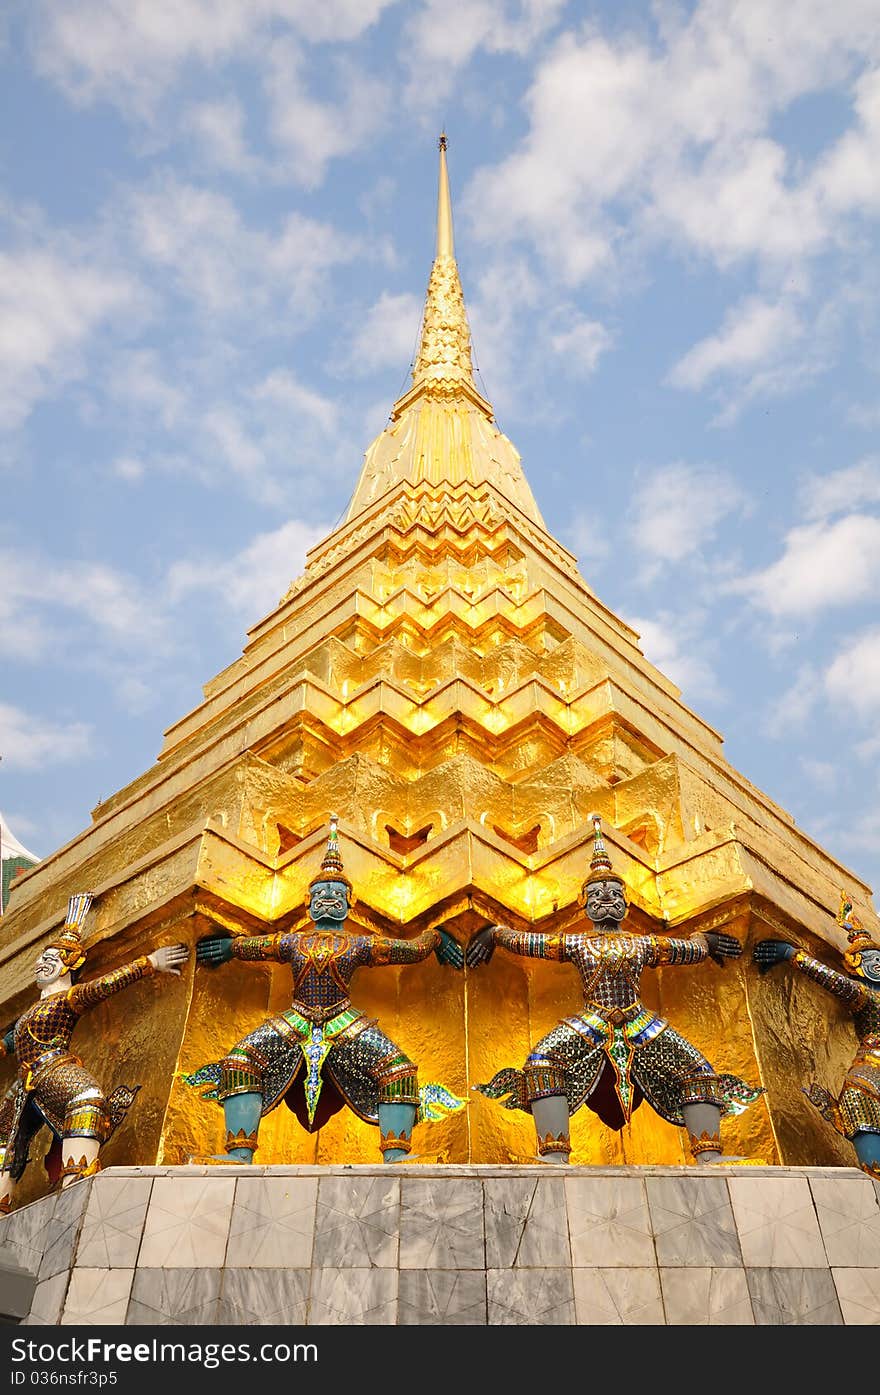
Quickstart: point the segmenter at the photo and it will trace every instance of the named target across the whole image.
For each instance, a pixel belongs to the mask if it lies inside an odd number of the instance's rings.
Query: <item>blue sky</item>
[[[197,703],[202,683],[239,654],[245,630],[272,607],[302,567],[305,550],[343,514],[368,444],[406,380],[433,249],[437,130],[447,126],[459,260],[483,385],[515,444],[550,528],[579,555],[582,572],[604,601],[640,629],[646,654],[682,687],[685,700],[725,734],[727,757],[858,874],[880,883],[880,454],[878,218],[880,214],[880,28],[876,0],[703,0],[696,4],[512,0],[12,0],[0,21],[0,805],[20,839],[43,856],[87,825],[91,808],[154,761],[164,728]]]

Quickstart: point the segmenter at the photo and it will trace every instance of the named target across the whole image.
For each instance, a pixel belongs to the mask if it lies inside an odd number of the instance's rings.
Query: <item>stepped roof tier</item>
[[[408,935],[442,921],[463,939],[487,920],[560,930],[584,924],[577,894],[589,863],[592,809],[602,813],[612,861],[627,883],[633,927],[658,933],[723,928],[748,943],[782,933],[834,962],[846,939],[833,920],[842,885],[867,925],[876,927],[868,886],[828,854],[725,759],[720,735],[682,702],[679,690],[643,656],[636,633],[603,604],[580,574],[574,556],[548,532],[519,461],[474,382],[468,322],[454,251],[445,143],[441,140],[437,243],[411,385],[368,450],[347,518],[307,556],[306,568],[274,610],[251,629],[242,656],[205,685],[202,702],[167,731],[157,764],[95,809],[90,827],[17,882],[0,937],[5,1021],[30,1000],[31,962],[75,890],[94,891],[88,975],[163,939],[196,939],[220,924],[235,933],[303,925],[305,891],[320,862],[328,813],[337,810],[346,869],[359,895],[352,917],[360,927]],[[849,1017],[808,980],[757,976],[745,956],[735,964],[660,971],[645,995],[719,1067],[766,1086],[764,1099],[730,1125],[729,1150],[773,1162],[850,1164],[850,1152],[799,1093],[807,1079],[836,1084],[853,1054]],[[217,1056],[291,997],[287,969],[236,965],[194,972],[193,963],[159,998],[148,982],[130,990],[131,1011],[110,1003],[83,1022],[81,1053],[111,1081],[143,1081],[137,1104],[106,1150],[106,1162],[171,1162],[218,1149],[223,1118],[179,1085],[179,1074]],[[455,975],[435,964],[359,975],[353,997],[419,1062],[422,1079],[441,1079],[464,1096],[581,1002],[571,968],[498,955],[488,970]],[[429,1145],[450,1161],[502,1162],[534,1152],[530,1121],[472,1096],[469,1110],[435,1126]],[[345,1111],[311,1137],[281,1107],[263,1121],[260,1161],[373,1161],[375,1133]],[[620,1136],[583,1110],[573,1120],[575,1161],[683,1162],[680,1132],[642,1108]]]

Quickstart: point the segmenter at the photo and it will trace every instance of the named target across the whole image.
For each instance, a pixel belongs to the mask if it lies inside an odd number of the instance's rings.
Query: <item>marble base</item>
[[[32,1279],[26,1325],[105,1324],[517,1325],[860,1325],[880,1323],[880,1185],[855,1169],[831,1168],[475,1166],[333,1166],[329,1167],[189,1166],[170,1168],[112,1168],[0,1219],[0,1258]]]

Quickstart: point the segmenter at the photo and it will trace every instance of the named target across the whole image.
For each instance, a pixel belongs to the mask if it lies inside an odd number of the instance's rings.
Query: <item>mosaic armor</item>
[[[643,969],[696,964],[707,958],[708,946],[702,941],[623,933],[592,935],[588,933],[540,934],[495,927],[495,943],[517,955],[574,963],[580,973],[584,996],[584,1011],[566,1018],[535,1046],[522,1069],[505,1068],[477,1090],[510,1108],[530,1111],[534,1100],[565,1094],[571,1115],[586,1104],[610,1128],[621,1129],[644,1098],[667,1122],[684,1126],[683,1106],[699,1103],[716,1104],[724,1114],[739,1113],[761,1093],[734,1075],[717,1074],[703,1054],[640,1001],[640,983]]]
[[[79,1017],[93,1007],[155,971],[148,957],[142,957],[101,977],[42,998],[22,1015],[3,1039],[4,1054],[16,1055],[19,1075],[0,1104],[0,1146],[4,1154],[3,1166],[15,1181],[20,1178],[28,1161],[31,1138],[45,1122],[58,1140],[75,1137],[105,1142],[121,1123],[139,1087],[120,1086],[108,1097],[69,1046]]]
[[[413,940],[312,930],[233,940],[231,956],[242,961],[290,963],[293,980],[293,1003],[288,1010],[264,1023],[231,1048],[224,1060],[207,1065],[186,1079],[207,1098],[223,1102],[238,1094],[259,1093],[262,1097],[261,1116],[267,1114],[285,1099],[309,1132],[319,1128],[327,1117],[321,1106],[324,1079],[329,1078],[344,1103],[366,1122],[377,1124],[379,1104],[397,1103],[417,1105],[420,1118],[439,1118],[437,1111],[460,1107],[461,1103],[443,1087],[433,1083],[419,1089],[416,1065],[366,1015],[351,1005],[348,989],[352,974],[360,967],[413,964],[423,961],[440,943],[439,931],[427,930]]]
[[[859,1045],[837,1098],[815,1082],[804,1093],[839,1133],[851,1141],[859,1131],[880,1134],[880,990],[830,968],[798,949],[789,961],[802,973],[839,999],[851,1011]]]

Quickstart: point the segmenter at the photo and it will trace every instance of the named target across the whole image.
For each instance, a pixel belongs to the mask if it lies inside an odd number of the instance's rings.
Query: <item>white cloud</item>
[[[111,644],[116,649],[138,651],[148,644],[159,650],[167,641],[154,597],[134,577],[103,563],[61,560],[20,549],[0,548],[0,628],[11,637],[13,651],[15,630],[35,636],[28,651],[19,656],[37,658],[51,645],[61,651],[73,642],[70,623],[62,618],[65,611],[85,624],[77,631],[78,659],[88,661],[90,650],[98,642]]]
[[[205,156],[214,167],[239,174],[269,177],[270,172],[266,164],[250,152],[246,138],[244,108],[236,96],[227,96],[216,100],[197,103],[190,107],[186,121],[201,146]]]
[[[9,704],[0,703],[0,754],[7,769],[31,770],[50,769],[57,765],[82,760],[91,752],[91,728],[84,723],[60,723],[47,720]]]
[[[828,699],[839,708],[848,708],[865,718],[880,714],[880,627],[873,627],[850,639],[836,655],[825,674],[824,685]]]
[[[86,370],[89,345],[99,330],[122,315],[131,313],[141,305],[140,290],[132,277],[105,266],[99,270],[46,249],[0,253],[0,426],[11,428],[21,425],[38,401]]]
[[[790,304],[768,303],[757,297],[749,297],[746,301],[730,310],[720,331],[696,344],[672,369],[669,380],[674,386],[700,390],[712,376],[732,371],[740,373],[777,356],[799,337],[803,329],[800,319]]]
[[[394,368],[403,373],[412,360],[423,309],[423,300],[411,293],[395,294],[385,291],[362,318],[353,336],[350,354],[344,366],[346,370],[361,376],[368,376],[381,369]]]
[[[867,457],[854,465],[822,475],[813,475],[805,481],[801,494],[804,511],[808,519],[825,518],[839,512],[848,512],[867,504],[880,505],[880,457]]]
[[[157,423],[170,430],[180,423],[187,401],[186,394],[179,384],[170,382],[158,353],[151,349],[117,349],[106,374],[106,390],[111,398],[147,415],[152,427]]]
[[[314,311],[327,272],[357,255],[357,244],[330,225],[293,212],[274,234],[247,225],[230,199],[211,190],[168,178],[151,188],[133,193],[130,204],[133,236],[143,259],[170,273],[177,288],[210,315],[246,314],[252,319],[259,316],[273,326],[287,316],[287,328],[294,328],[293,311],[301,318]]]
[[[611,550],[611,542],[600,521],[593,514],[576,513],[565,533],[566,541],[578,559],[582,571],[589,573],[590,569],[601,565]]]
[[[257,60],[279,32],[316,42],[352,40],[369,28],[393,0],[323,0],[319,6],[311,0],[68,0],[60,7],[52,0],[35,0],[32,42],[41,71],[60,85],[72,97],[84,103],[106,98],[125,109],[147,109],[165,89],[177,80],[185,64],[211,68],[232,60]]]
[[[862,514],[850,514],[830,524],[823,520],[793,528],[786,536],[783,554],[776,562],[763,570],[729,583],[729,590],[744,594],[756,605],[777,617],[814,614],[831,607],[854,603],[876,594],[880,581],[880,519]]]
[[[635,508],[632,529],[632,540],[635,553],[640,560],[673,563],[699,552],[705,543],[711,540],[722,520],[733,512],[747,510],[748,501],[739,485],[728,475],[717,469],[680,463],[654,470],[642,481]]]
[[[822,685],[820,676],[812,665],[802,665],[790,687],[766,707],[762,715],[762,729],[772,739],[790,738],[792,733],[804,727],[822,696]]]
[[[801,768],[813,784],[824,790],[833,790],[839,778],[839,770],[832,762],[819,760],[811,757],[801,756],[799,762]]]
[[[628,616],[627,621],[638,634],[642,651],[648,660],[681,689],[686,699],[697,698],[719,700],[721,695],[717,679],[707,656],[710,647],[703,625],[704,617],[700,615],[682,616],[663,611],[653,618]]]
[[[600,322],[580,317],[567,328],[551,335],[550,343],[553,351],[563,359],[570,373],[578,377],[588,377],[594,372],[602,355],[610,346],[612,341],[610,333]]]
[[[512,53],[525,57],[554,24],[567,4],[567,0],[424,0],[417,13],[409,20],[403,48],[412,72],[407,95],[412,102],[422,106],[435,103],[450,91],[458,71],[470,61],[479,49],[489,53]]]
[[[232,558],[222,559],[205,557],[185,560],[174,564],[169,573],[168,581],[170,598],[175,604],[194,591],[209,590],[218,594],[233,611],[251,624],[255,623],[278,604],[279,599],[303,569],[307,550],[328,533],[327,525],[312,526],[294,518],[274,531],[257,535],[248,545]]]
[[[382,125],[390,99],[390,93],[384,84],[368,75],[361,66],[345,63],[337,64],[336,84],[338,96],[324,101],[309,91],[307,86],[308,60],[297,44],[277,42],[272,44],[264,83],[270,107],[270,130],[277,145],[283,153],[280,158],[285,172],[308,187],[313,187],[322,180],[329,160],[352,153],[369,142]]]
[[[550,277],[574,285],[591,277],[619,291],[638,278],[657,243],[693,266],[696,257],[737,273],[750,261],[761,279],[761,291],[732,311],[720,330],[704,338],[676,364],[671,381],[692,388],[734,377],[736,399],[726,403],[718,424],[729,422],[748,402],[792,392],[825,366],[836,316],[859,314],[858,303],[847,299],[841,265],[859,269],[858,220],[876,217],[880,203],[880,78],[875,70],[880,47],[875,0],[854,0],[836,7],[814,0],[784,10],[763,0],[700,0],[692,6],[654,5],[651,16],[600,34],[597,21],[564,33],[537,62],[524,104],[528,129],[500,163],[477,170],[466,191],[465,208],[479,236],[494,247],[527,243],[543,260]],[[795,154],[779,121],[796,102],[831,90],[853,103],[850,114],[816,154]],[[838,259],[830,298],[823,278],[811,276],[813,259],[826,253]]]
[[[255,386],[250,393],[256,402],[268,402],[275,408],[281,407],[292,414],[307,418],[329,436],[338,429],[340,412],[338,403],[301,383],[293,374],[285,370],[276,370]]]

